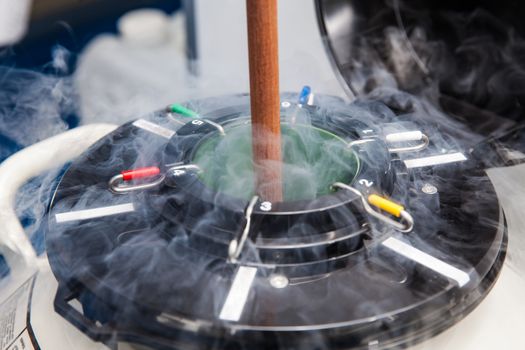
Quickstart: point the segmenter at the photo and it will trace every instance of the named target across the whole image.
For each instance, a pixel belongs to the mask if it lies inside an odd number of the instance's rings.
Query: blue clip
[[[309,98],[311,94],[311,90],[310,86],[307,86],[307,85],[303,87],[299,95],[299,104],[304,105],[308,104]]]

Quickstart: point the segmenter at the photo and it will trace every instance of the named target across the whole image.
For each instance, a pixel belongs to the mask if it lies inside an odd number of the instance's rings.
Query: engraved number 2
[[[369,188],[370,187],[372,187],[374,183],[371,181],[364,179],[362,179],[358,181],[359,183],[360,184]]]

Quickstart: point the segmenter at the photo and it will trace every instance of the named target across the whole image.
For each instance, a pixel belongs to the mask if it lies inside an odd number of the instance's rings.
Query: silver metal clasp
[[[259,196],[253,196],[246,208],[245,213],[245,225],[239,237],[235,239],[231,240],[228,249],[228,261],[233,263],[236,262],[241,253],[243,249],[250,231],[251,223],[251,217],[255,206],[259,200]]]
[[[147,167],[123,171],[119,174],[112,177],[108,183],[109,189],[114,193],[121,194],[150,189],[161,185],[165,180],[167,176],[179,176],[189,171],[202,171],[197,165],[191,164],[186,164],[182,165],[171,166],[163,175],[158,167]],[[134,180],[143,180],[143,182],[136,184],[128,184]]]
[[[382,199],[378,207],[389,213],[399,217],[399,221],[393,219],[373,209],[360,191],[344,183],[336,182],[330,187],[344,189],[352,192],[360,198],[364,208],[367,213],[385,223],[390,225],[400,232],[409,232],[413,229],[414,223],[413,217],[402,206],[387,199],[377,196]]]
[[[110,179],[108,184],[111,191],[118,194],[128,193],[128,192],[144,190],[158,186],[164,181],[165,177],[160,171],[159,167],[146,167],[144,168],[139,168],[131,170],[127,170],[123,171],[119,174],[114,176]],[[143,178],[143,180],[150,179],[150,181],[145,181],[139,184],[132,185],[128,184],[134,180],[138,180]]]

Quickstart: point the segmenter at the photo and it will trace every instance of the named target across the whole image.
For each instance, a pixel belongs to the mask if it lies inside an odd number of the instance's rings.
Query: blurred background
[[[132,118],[174,102],[248,91],[248,70],[245,1],[232,0],[214,1],[207,0],[183,1],[58,1],[49,0],[29,2],[1,0],[7,10],[1,11],[0,36],[0,76],[3,82],[0,92],[4,98],[0,103],[0,160],[13,151],[66,128],[85,123],[105,121],[119,124]],[[288,0],[279,3],[281,91],[299,91],[303,85],[310,84],[325,93],[346,97],[346,93],[337,79],[337,75],[324,49],[323,39],[317,23],[316,3],[297,0]],[[35,133],[18,133],[12,128],[14,122],[39,122],[40,130]],[[43,117],[41,110],[48,110],[50,115]]]

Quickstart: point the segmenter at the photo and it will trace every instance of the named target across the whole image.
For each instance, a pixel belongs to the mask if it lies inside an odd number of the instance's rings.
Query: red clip
[[[157,167],[146,167],[142,168],[139,168],[131,170],[126,170],[121,172],[123,182],[124,181],[130,181],[136,179],[146,178],[155,176],[160,174],[160,169]]]

